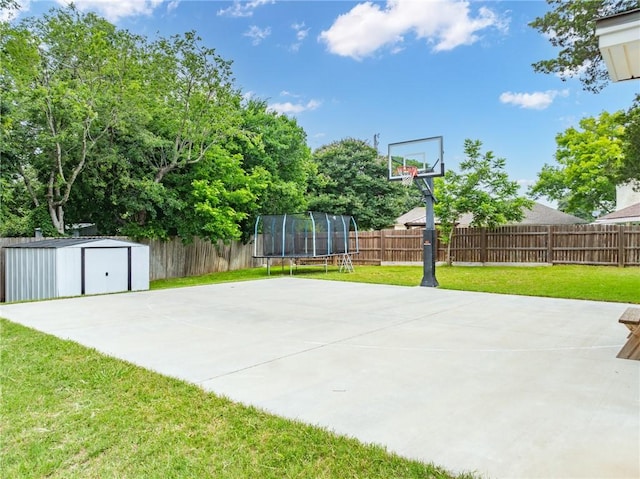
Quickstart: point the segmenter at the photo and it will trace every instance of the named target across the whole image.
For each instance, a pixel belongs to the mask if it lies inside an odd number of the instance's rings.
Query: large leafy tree
[[[558,74],[563,80],[569,77],[579,77],[586,91],[598,92],[608,84],[609,80],[607,70],[598,47],[598,39],[595,34],[595,27],[596,19],[640,7],[638,0],[596,0],[582,1],[546,0],[552,9],[541,17],[536,18],[529,25],[547,37],[553,46],[559,48],[559,52],[556,58],[538,61],[532,65],[537,72]]]
[[[181,194],[170,186],[179,184],[183,181],[178,177],[190,177],[197,163],[225,158],[218,148],[240,132],[241,119],[240,94],[234,87],[230,62],[223,59],[213,49],[203,46],[199,37],[192,32],[161,39],[145,46],[146,54],[142,79],[142,94],[133,99],[141,112],[128,130],[120,133],[126,146],[120,150],[131,162],[119,201],[127,215],[119,219],[124,222],[121,230],[127,234],[149,237],[165,237],[178,231],[177,224],[183,224],[184,213],[196,207],[188,201],[194,196]],[[220,236],[216,235],[214,226],[202,223],[201,236],[213,239],[231,239],[228,234],[238,218],[228,215],[230,224],[218,229]],[[242,172],[241,165],[230,161],[227,166]],[[228,196],[226,191],[220,194],[221,199]],[[199,228],[188,228],[195,233]],[[227,187],[224,182],[218,188]]]
[[[23,148],[28,147],[30,139],[26,128],[21,128],[20,121],[13,93],[15,89],[11,77],[7,74],[6,63],[0,62],[0,86],[1,90],[0,99],[0,236],[17,236],[25,234],[32,235],[35,227],[42,227],[41,223],[50,224],[50,219],[44,218],[44,222],[38,217],[47,211],[40,207],[38,196],[29,192],[34,189],[37,191],[41,189],[35,173],[28,163],[24,162]],[[0,38],[4,40],[2,45],[7,46],[6,40],[16,34],[7,23],[1,22],[0,27]],[[56,234],[55,229],[51,228],[47,234]]]
[[[436,178],[434,182],[435,195],[437,202],[434,207],[434,211],[439,221],[439,227],[442,241],[450,245],[457,223],[462,215],[470,213],[472,217],[471,226],[493,228],[511,222],[521,221],[527,208],[531,208],[534,202],[520,195],[518,182],[510,180],[505,170],[506,162],[504,158],[496,157],[492,151],[482,152],[482,141],[466,139],[464,145],[465,160],[460,163],[460,173],[448,169],[443,178]],[[448,253],[448,263],[451,255]]]
[[[588,117],[580,120],[580,130],[572,127],[556,136],[557,150],[555,156],[557,165],[545,164],[539,174],[537,182],[531,187],[530,192],[534,197],[544,196],[557,202],[561,210],[590,221],[596,216],[612,211],[615,206],[615,186],[620,176],[620,172],[624,157],[623,152],[623,143],[625,114],[621,111],[613,114],[603,112],[598,118]]]
[[[133,37],[93,14],[84,15],[71,7],[34,19],[27,20],[15,28],[6,28],[2,41],[2,93],[10,118],[3,126],[2,152],[11,160],[8,165],[24,185],[35,208],[46,208],[54,229],[61,234],[65,232],[65,211],[73,189],[82,172],[95,157],[94,153],[106,139],[109,131],[119,123],[122,109],[119,93],[127,81],[128,69],[121,68],[124,58],[130,53]]]
[[[227,149],[242,156],[242,166],[248,174],[259,175],[264,183],[264,188],[259,193],[255,203],[255,214],[280,214],[304,211],[307,206],[307,188],[310,176],[315,173],[316,167],[311,157],[311,152],[306,143],[306,133],[297,123],[295,119],[269,110],[266,102],[256,99],[252,99],[243,104],[240,134],[227,144]],[[253,232],[254,214],[243,223],[245,239]]]
[[[318,175],[311,180],[309,195],[309,209],[334,214],[342,214],[353,215],[360,229],[379,229],[391,226],[407,205],[407,194],[401,185],[387,181],[387,168],[383,159],[378,156],[377,150],[361,140],[348,138],[321,147],[313,152],[313,158],[317,165]]]
[[[618,182],[625,182],[634,181],[640,184],[640,95],[637,95],[633,104],[626,113],[625,120],[625,130],[622,139],[623,143],[622,148],[623,156],[618,178]]]
[[[598,39],[595,34],[595,23],[598,18],[639,8],[640,4],[639,0],[603,0],[581,1],[547,0],[552,9],[543,16],[535,19],[530,25],[545,35],[554,46],[560,48],[557,58],[539,61],[533,64],[535,71],[559,74],[564,80],[568,77],[579,77],[585,90],[597,93],[609,83],[609,76],[598,46]],[[594,211],[607,211],[612,205],[613,186],[606,181],[613,166],[607,158],[603,158],[607,165],[584,175],[591,178],[594,174],[599,178],[597,188],[591,192],[567,194],[566,186],[570,190],[577,190],[578,185],[569,186],[567,178],[562,179],[555,169],[546,166],[541,174],[542,188],[559,198],[559,207],[589,220]],[[623,143],[622,157],[617,159],[620,163],[613,183],[640,179],[640,93],[627,113],[626,128],[621,138]],[[592,187],[594,182],[588,182]],[[593,144],[594,149],[599,147]]]
[[[265,189],[266,183],[260,171],[248,174],[242,169],[242,156],[230,153],[222,146],[212,146],[204,158],[183,174],[168,176],[166,182],[166,187],[176,195],[176,208],[171,208],[161,217],[163,226],[172,228],[172,233],[187,241],[195,237],[207,238],[211,240],[236,240],[241,238],[243,223],[255,212],[258,197]]]
[[[29,206],[36,213],[45,209],[56,232],[63,233],[67,223],[81,221],[97,222],[100,233],[118,233],[141,237],[163,238],[180,234],[186,241],[196,235],[214,240],[239,238],[242,223],[255,209],[256,199],[266,188],[262,170],[246,173],[241,158],[223,147],[232,138],[242,138],[242,98],[233,85],[230,63],[202,44],[193,32],[149,42],[114,26],[93,14],[81,14],[73,6],[54,10],[41,18],[27,19],[14,29],[3,23],[2,52],[2,117],[3,188],[7,217],[12,220],[12,230],[25,229],[42,219],[42,214],[32,214],[33,221],[14,222]]]
[[[188,32],[183,35],[175,35],[168,39],[162,38],[151,44],[148,81],[146,92],[150,101],[145,105],[150,117],[147,127],[153,138],[149,143],[155,182],[161,182],[168,173],[201,161],[206,155],[209,149],[226,141],[236,134],[241,121],[240,94],[235,88],[230,62],[218,55],[214,49],[203,46],[199,37],[193,32]]]

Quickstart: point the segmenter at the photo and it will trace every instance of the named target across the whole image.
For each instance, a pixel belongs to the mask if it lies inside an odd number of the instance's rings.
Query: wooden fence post
[[[625,228],[622,224],[618,226],[618,267],[625,267]]]
[[[482,263],[486,263],[487,261],[487,228],[483,227],[482,226],[480,233],[481,233],[480,256],[480,262]]]
[[[385,261],[385,230],[380,230],[380,259],[381,263]]]
[[[553,227],[552,225],[548,225],[547,244],[547,263],[552,264],[553,264]]]

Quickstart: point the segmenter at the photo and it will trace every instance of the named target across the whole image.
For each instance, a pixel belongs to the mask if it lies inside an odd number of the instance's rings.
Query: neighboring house
[[[610,213],[599,218],[595,222],[595,224],[621,224],[640,223],[640,202],[617,211]]]
[[[69,232],[75,237],[84,236],[97,236],[97,225],[94,223],[77,223],[75,224],[66,226],[65,229]]]
[[[634,204],[640,203],[640,182],[630,182],[628,183],[616,186],[616,212]]]
[[[426,207],[424,206],[413,208],[413,209],[397,218],[394,225],[394,229],[399,230],[412,229],[420,227],[424,229],[426,221]]]
[[[640,223],[640,184],[636,183],[635,186],[631,183],[616,186],[616,211],[603,216],[595,220],[595,224],[621,224]]]
[[[533,208],[525,210],[525,215],[522,221],[518,223],[510,223],[509,225],[519,224],[520,225],[555,225],[578,224],[585,224],[586,221],[573,215],[567,214],[539,203],[534,203]],[[426,212],[424,207],[419,207],[413,209],[409,212],[397,218],[394,229],[404,229],[425,228],[425,223]],[[457,227],[468,227],[472,220],[472,214],[465,214],[460,217]],[[437,217],[435,222],[438,223]]]

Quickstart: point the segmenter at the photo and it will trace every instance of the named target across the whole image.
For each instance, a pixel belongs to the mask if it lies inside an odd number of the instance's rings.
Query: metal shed
[[[149,249],[147,245],[112,239],[72,238],[52,239],[5,246],[5,298],[6,302],[42,299],[90,294],[98,294],[149,289]]]

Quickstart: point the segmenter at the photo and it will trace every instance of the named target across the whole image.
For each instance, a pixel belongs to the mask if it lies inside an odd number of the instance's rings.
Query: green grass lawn
[[[640,268],[636,267],[623,268],[599,266],[557,265],[532,267],[510,266],[440,266],[436,268],[436,275],[441,288],[496,293],[633,303],[640,303]],[[306,266],[294,271],[295,277],[408,286],[416,286],[420,284],[422,276],[422,266],[356,266],[354,273],[340,273],[336,267],[329,267],[329,272],[325,274],[324,267]],[[217,282],[273,278],[289,274],[289,268],[272,267],[271,276],[267,276],[266,268],[259,268],[222,273],[218,273],[197,277],[172,279],[152,282],[152,289],[213,283]]]
[[[321,429],[276,417],[253,408],[241,406],[182,381],[172,379],[103,355],[72,342],[61,340],[1,319],[1,367],[0,471],[3,478],[234,478],[456,478],[437,467],[395,456],[376,446],[364,445],[353,439],[342,437]]]

